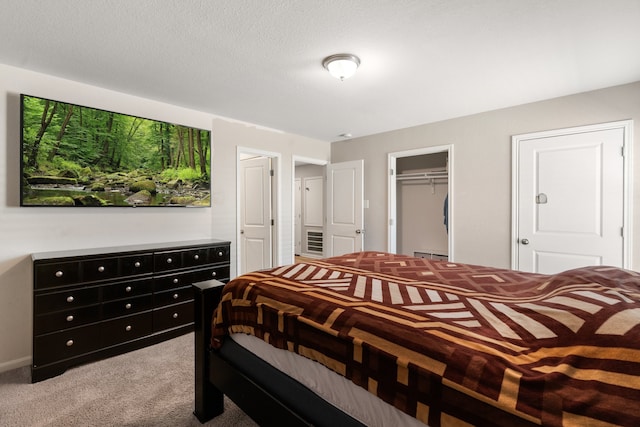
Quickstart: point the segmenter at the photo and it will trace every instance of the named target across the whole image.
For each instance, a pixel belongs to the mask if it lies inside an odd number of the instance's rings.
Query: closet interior
[[[294,200],[295,204],[294,230],[295,254],[310,257],[321,257],[324,253],[323,241],[324,219],[324,204],[325,194],[324,181],[325,167],[311,164],[296,165],[295,170]]]
[[[397,158],[396,165],[396,198],[397,222],[396,231],[397,253],[427,258],[444,260],[448,259],[448,152],[433,153]]]

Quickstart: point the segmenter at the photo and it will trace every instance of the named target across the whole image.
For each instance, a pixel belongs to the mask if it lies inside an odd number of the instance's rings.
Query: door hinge
[[[390,176],[393,176],[394,174],[394,170],[392,169],[390,169]]]
[[[270,223],[271,221],[271,226],[274,226],[275,225],[274,220],[274,219],[271,219]]]
[[[273,177],[274,175],[274,170],[272,169],[270,169],[270,176]]]
[[[620,229],[621,237],[624,237],[624,227],[621,227]]]

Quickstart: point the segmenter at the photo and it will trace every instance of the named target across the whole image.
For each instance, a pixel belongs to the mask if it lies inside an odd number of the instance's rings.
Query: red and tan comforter
[[[523,425],[574,426],[640,425],[640,274],[611,267],[582,268],[550,276],[374,252],[364,252],[246,274],[227,284],[213,320],[212,347],[220,346],[226,334],[240,332],[257,336],[276,347],[289,350],[319,362],[401,410],[433,427],[453,425]]]

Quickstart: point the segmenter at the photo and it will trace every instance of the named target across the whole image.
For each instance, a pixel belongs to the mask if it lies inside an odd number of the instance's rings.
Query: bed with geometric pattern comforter
[[[212,321],[212,347],[218,347],[229,333],[248,333],[278,348],[289,350],[325,365],[381,399],[430,426],[488,425],[601,426],[613,425],[640,426],[640,273],[609,267],[586,267],[551,276],[376,252],[362,252],[245,274],[226,285]]]

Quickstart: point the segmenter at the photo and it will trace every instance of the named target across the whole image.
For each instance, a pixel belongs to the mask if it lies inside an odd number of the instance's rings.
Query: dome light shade
[[[341,80],[346,79],[354,75],[360,63],[360,59],[356,56],[351,54],[336,54],[328,57],[323,60],[323,65],[329,72],[333,76]]]

